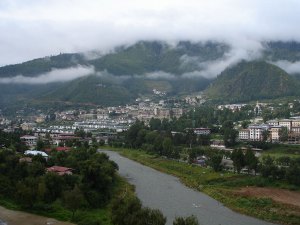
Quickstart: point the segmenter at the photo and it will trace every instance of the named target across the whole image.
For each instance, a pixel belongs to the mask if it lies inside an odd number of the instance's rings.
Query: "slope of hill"
[[[261,61],[247,62],[243,61],[237,65],[223,71],[209,87],[206,91],[206,94],[211,98],[229,101],[229,102],[246,101],[259,99],[298,95],[300,86],[298,81],[277,66]]]

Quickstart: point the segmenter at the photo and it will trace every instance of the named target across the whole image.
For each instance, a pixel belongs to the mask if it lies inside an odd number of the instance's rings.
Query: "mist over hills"
[[[187,41],[181,41],[175,44],[159,41],[141,41],[131,46],[121,46],[107,54],[103,55],[97,51],[85,53],[64,54],[36,59],[19,64],[0,67],[0,101],[2,105],[14,102],[35,100],[49,102],[53,101],[90,103],[102,105],[115,105],[129,103],[139,96],[151,93],[154,88],[167,92],[169,96],[173,96],[202,91],[209,87],[205,92],[211,98],[222,99],[226,101],[244,101],[263,98],[271,98],[298,94],[299,83],[289,74],[296,74],[300,72],[300,44],[296,42],[264,42],[260,50],[256,49],[245,53],[233,48],[228,44],[211,41],[207,42],[195,43]]]

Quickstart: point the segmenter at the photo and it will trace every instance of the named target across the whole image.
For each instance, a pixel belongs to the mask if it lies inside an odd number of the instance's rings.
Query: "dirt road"
[[[238,191],[237,192],[237,193],[248,196],[261,197],[270,198],[274,200],[275,201],[300,207],[300,192],[286,190],[273,188],[255,187],[245,187]]]
[[[1,220],[3,225],[52,225],[75,225],[71,223],[58,221],[54,219],[40,216],[23,212],[10,210],[0,206],[0,223],[1,225]]]

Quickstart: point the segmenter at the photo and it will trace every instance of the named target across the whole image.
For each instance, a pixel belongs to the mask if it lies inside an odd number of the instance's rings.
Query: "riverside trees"
[[[83,148],[72,150],[66,154],[60,154],[60,159],[54,157],[46,162],[42,163],[38,157],[33,157],[31,163],[19,160],[22,156],[11,150],[0,149],[0,197],[12,200],[26,209],[32,209],[39,210],[43,208],[49,208],[53,202],[58,201],[63,202],[63,204],[74,212],[81,207],[91,208],[89,207],[98,208],[103,206],[111,199],[111,190],[115,183],[117,166],[115,163],[109,160],[107,155],[88,149]],[[73,168],[73,174],[62,175],[52,172],[46,172],[46,168],[55,165]],[[50,155],[56,156],[57,152],[51,152]],[[76,202],[71,201],[77,199]]]

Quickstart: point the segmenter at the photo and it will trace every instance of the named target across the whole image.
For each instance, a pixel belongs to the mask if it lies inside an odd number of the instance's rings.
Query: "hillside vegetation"
[[[209,87],[206,91],[207,95],[212,98],[226,100],[232,102],[256,100],[257,99],[273,98],[283,96],[291,96],[300,94],[298,88],[300,87],[298,81],[283,70],[276,66],[263,61],[246,62],[244,61],[235,66],[234,66],[223,71]]]

